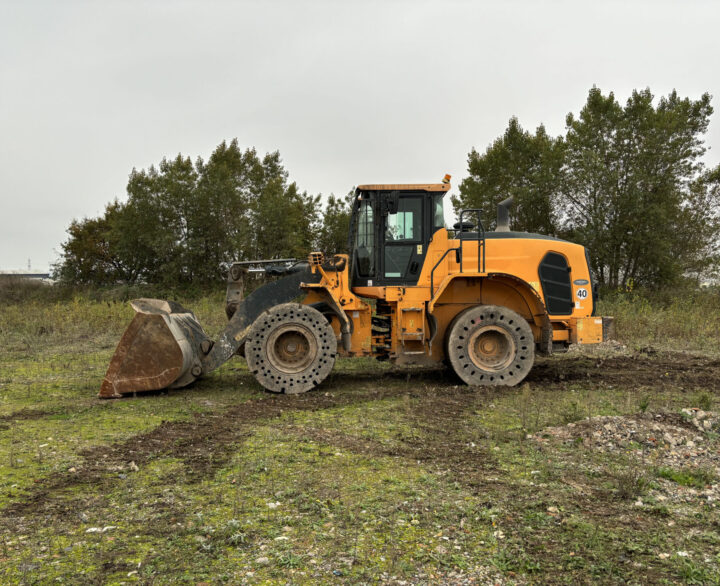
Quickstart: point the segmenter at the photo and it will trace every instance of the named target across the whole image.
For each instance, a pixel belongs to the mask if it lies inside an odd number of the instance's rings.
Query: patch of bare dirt
[[[465,387],[440,388],[433,387],[428,389],[418,389],[415,393],[404,395],[415,400],[397,416],[407,422],[408,431],[386,442],[335,430],[306,426],[290,425],[283,428],[299,437],[342,448],[354,453],[375,456],[397,457],[430,465],[435,468],[453,472],[469,484],[477,483],[482,476],[496,467],[495,459],[485,446],[470,445],[458,436],[458,427],[465,411],[477,404],[479,392]]]
[[[525,381],[539,383],[587,380],[616,385],[634,387],[640,384],[656,386],[687,386],[700,387],[720,392],[720,361],[712,360],[702,356],[673,352],[659,353],[649,349],[631,355],[587,356],[563,355],[538,362]]]
[[[43,418],[56,413],[55,411],[40,409],[35,409],[25,408],[9,414],[3,415],[0,416],[0,423],[8,423],[20,420],[34,420]]]

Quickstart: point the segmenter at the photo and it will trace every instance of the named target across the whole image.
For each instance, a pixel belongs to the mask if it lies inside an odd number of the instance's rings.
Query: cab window
[[[388,213],[385,224],[385,244],[383,258],[383,277],[390,279],[397,279],[406,278],[410,271],[413,253],[417,248],[417,244],[422,242],[422,210],[423,200],[419,197],[405,197],[399,199],[397,211],[393,213]],[[415,265],[419,266],[416,261]]]
[[[387,219],[385,237],[386,242],[401,241],[419,241],[421,238],[421,212],[422,200],[418,198],[401,198],[399,202],[397,212],[388,214]]]
[[[434,230],[445,227],[443,199],[443,194],[433,196],[433,226]]]
[[[374,218],[373,209],[370,201],[366,200],[360,202],[356,240],[357,270],[359,276],[368,277],[374,275],[375,243]]]

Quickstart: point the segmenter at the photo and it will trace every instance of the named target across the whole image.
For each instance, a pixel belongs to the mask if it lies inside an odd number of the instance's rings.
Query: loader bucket
[[[139,299],[130,302],[136,314],[123,335],[112,358],[98,395],[102,398],[114,398],[130,393],[168,388],[176,388],[188,385],[202,374],[201,357],[201,345],[209,339],[196,319],[193,313],[174,302],[154,299]]]

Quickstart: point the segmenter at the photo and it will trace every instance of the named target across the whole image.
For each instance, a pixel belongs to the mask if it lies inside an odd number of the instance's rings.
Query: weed
[[[663,505],[655,505],[649,509],[649,512],[654,515],[659,517],[666,518],[671,516],[670,510],[667,506]]]
[[[632,463],[625,467],[614,470],[611,475],[617,497],[624,500],[637,498],[643,494],[647,490],[649,483],[647,472],[638,464]]]
[[[677,572],[686,584],[699,584],[703,585],[714,584],[720,584],[720,575],[716,573],[710,572],[707,568],[698,565],[691,560],[686,559],[682,559]]]
[[[575,422],[580,420],[584,418],[585,414],[584,414],[579,402],[576,400],[571,400],[562,407],[561,411],[561,415],[562,419],[565,424]]]
[[[531,557],[525,551],[515,551],[503,548],[491,558],[491,563],[500,570],[504,572],[517,572],[527,574],[534,574],[540,572],[542,569],[541,563]]]
[[[517,557],[512,553],[502,548],[499,552],[492,557],[491,563],[500,570],[504,572],[512,571],[517,569]]]
[[[277,561],[278,565],[285,568],[297,568],[301,566],[305,557],[291,552],[283,552],[279,557]]]
[[[695,291],[690,291],[680,294],[676,291],[667,291],[653,292],[646,291],[641,294],[634,293],[627,295],[607,295],[599,304],[599,315],[611,315],[615,316],[616,334],[619,340],[640,347],[652,346],[657,349],[675,349],[683,351],[700,351],[717,354],[720,347],[720,295]]]
[[[238,532],[232,534],[227,540],[229,544],[236,546],[246,543],[247,538],[247,534],[242,532]]]
[[[706,391],[704,391],[697,396],[696,401],[697,407],[705,411],[709,411],[712,409],[713,399],[712,395]]]
[[[714,472],[708,469],[700,468],[690,468],[676,469],[665,467],[659,467],[656,472],[657,476],[671,481],[683,486],[698,488],[703,488],[711,484],[716,481],[716,476]]]

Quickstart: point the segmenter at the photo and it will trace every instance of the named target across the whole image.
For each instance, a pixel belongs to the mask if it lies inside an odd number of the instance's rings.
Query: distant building
[[[33,273],[17,271],[6,271],[0,270],[0,279],[19,278],[23,278],[31,280],[37,280],[45,282],[54,282],[49,273]]]

